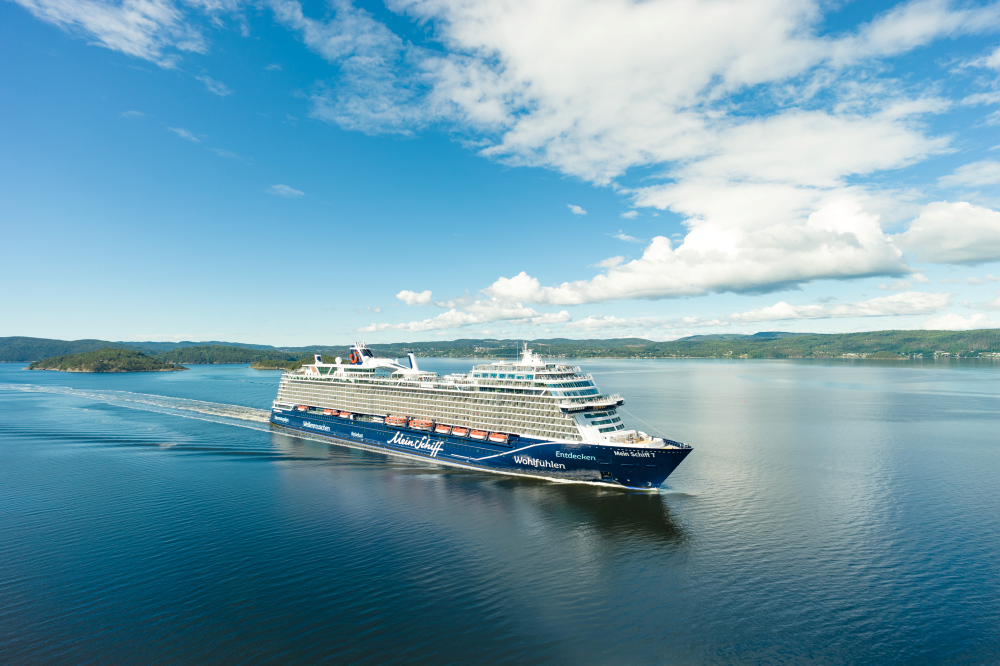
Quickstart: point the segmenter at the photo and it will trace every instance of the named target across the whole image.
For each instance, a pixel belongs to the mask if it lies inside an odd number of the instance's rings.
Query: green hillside
[[[590,358],[810,358],[857,357],[890,359],[917,356],[929,357],[943,353],[963,357],[1000,354],[1000,328],[970,331],[878,331],[842,334],[763,332],[752,335],[726,334],[701,335],[668,342],[659,342],[636,338],[576,340],[561,338],[529,340],[529,345],[544,356]],[[350,344],[279,348],[258,345],[170,343],[174,348],[145,354],[166,363],[250,363],[256,368],[296,368],[316,353],[347,358]],[[425,341],[370,345],[377,354],[391,358],[404,358],[407,352],[426,357],[516,358],[520,352],[522,340],[459,339],[452,341]],[[31,361],[111,347],[136,351],[148,343],[89,340],[68,341],[21,337],[0,338],[0,361]]]
[[[301,358],[303,354],[287,352],[271,349],[263,349],[224,345],[204,345],[180,348],[156,354],[156,358],[166,362],[190,364],[204,364],[253,363],[261,361],[293,361]]]
[[[103,348],[94,351],[58,356],[34,362],[28,368],[32,370],[53,370],[71,372],[109,373],[128,372],[171,371],[187,370],[182,366],[165,363],[140,351],[111,348]]]

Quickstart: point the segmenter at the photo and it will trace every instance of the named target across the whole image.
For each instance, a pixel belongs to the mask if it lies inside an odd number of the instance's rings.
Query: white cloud
[[[199,139],[191,132],[187,129],[181,128],[168,127],[167,129],[175,134],[181,138],[195,143],[199,143]]]
[[[993,185],[1000,185],[1000,162],[993,160],[984,160],[964,165],[951,174],[938,179],[938,184],[944,187],[973,187]]]
[[[263,68],[267,71],[279,71],[283,70],[281,65],[272,63],[268,65]]]
[[[302,5],[296,0],[270,0],[270,5],[280,23],[299,33],[305,45],[339,68],[339,77],[333,85],[318,87],[311,96],[313,104],[312,117],[337,124],[347,129],[371,133],[382,132],[408,134],[426,124],[432,115],[419,76],[411,77],[404,73],[411,67],[420,67],[401,39],[366,11],[341,0],[331,2],[332,16],[326,20],[311,19],[305,15]]]
[[[604,259],[595,263],[593,267],[602,268],[611,268],[619,265],[624,261],[624,257],[620,255]]]
[[[498,321],[505,321],[518,324],[543,325],[569,321],[572,316],[565,310],[553,313],[540,313],[519,303],[506,303],[493,299],[474,301],[461,309],[453,308],[435,317],[423,320],[396,324],[384,323],[373,323],[357,330],[361,332],[374,332],[390,330],[418,332],[441,330]]]
[[[626,212],[621,213],[621,217],[628,219],[634,219],[639,216],[639,212],[635,210],[631,210]]]
[[[625,233],[623,230],[619,229],[617,233],[611,235],[615,238],[627,242],[635,243],[639,243],[644,242],[643,240],[630,235]]]
[[[953,313],[949,313],[942,316],[929,319],[923,324],[922,328],[926,330],[966,330],[992,328],[1000,327],[1000,323],[992,321],[984,314],[978,313],[966,318]]]
[[[297,198],[303,196],[304,192],[283,184],[275,184],[265,189],[264,192],[272,195],[290,198]]]
[[[906,232],[895,237],[896,243],[905,249],[915,252],[921,260],[937,263],[976,264],[1000,259],[1000,212],[965,202],[934,202],[925,207],[918,218],[914,220]]]
[[[799,319],[813,319],[892,316],[928,314],[939,311],[951,303],[951,294],[916,292],[910,291],[860,302],[829,305],[804,305],[794,306],[782,301],[769,307],[731,315],[725,319],[732,323],[742,323]]]
[[[409,306],[430,304],[432,300],[432,293],[429,289],[418,293],[413,291],[403,290],[396,294],[396,298],[404,302]]]
[[[931,314],[951,304],[951,294],[907,292],[853,303],[793,305],[783,301],[767,307],[718,317],[707,318],[690,316],[678,318],[648,317],[622,318],[610,315],[593,315],[567,324],[566,328],[576,330],[616,330],[620,332],[631,330],[679,329],[731,326],[757,323],[812,319],[858,318]]]
[[[882,290],[902,291],[907,290],[912,288],[913,284],[911,280],[899,280],[889,284],[879,284],[878,288]]]
[[[830,201],[801,225],[773,224],[754,229],[706,225],[694,228],[676,249],[668,238],[656,236],[640,258],[613,268],[591,279],[565,283],[552,287],[542,286],[537,279],[523,272],[511,278],[500,278],[484,291],[491,296],[507,300],[562,305],[600,302],[619,299],[676,297],[726,291],[755,291],[822,278],[840,278],[909,272],[898,250],[882,234],[877,218],[858,210],[855,201]]]
[[[764,291],[818,280],[913,273],[892,240],[932,261],[977,262],[1000,256],[989,209],[939,202],[926,207],[907,233],[888,238],[882,230],[906,215],[917,195],[892,190],[873,178],[880,173],[909,166],[952,149],[950,137],[930,135],[928,116],[946,112],[954,103],[934,96],[928,77],[909,85],[880,62],[940,39],[998,31],[1000,5],[924,0],[900,1],[865,24],[825,33],[834,5],[813,0],[650,0],[646,2],[546,1],[390,0],[388,10],[427,29],[428,47],[404,41],[370,13],[343,0],[333,0],[323,18],[309,18],[298,0],[267,0],[278,22],[298,34],[306,46],[337,67],[337,78],[311,89],[312,116],[356,131],[407,134],[434,123],[453,130],[483,155],[509,164],[543,166],[597,185],[612,185],[635,206],[673,211],[688,229],[679,243],[657,235],[639,259],[610,266],[592,279],[545,286],[527,273],[499,279],[485,291],[501,301],[570,304],[629,298],[664,298],[727,291]],[[183,10],[213,15],[237,10],[236,0],[16,0],[39,18],[87,35],[102,45],[170,67],[182,51],[206,51],[205,38]],[[942,186],[996,185],[996,161],[970,164],[941,179]],[[643,166],[641,187],[624,187],[619,181]],[[1000,67],[999,49],[981,60],[980,67]],[[219,95],[229,89],[206,76],[200,79]],[[934,215],[962,226],[948,230]],[[302,192],[288,188],[281,196],[301,196]],[[567,204],[574,214],[586,214],[580,206]]]
[[[1000,277],[991,274],[987,274],[984,278],[974,277],[970,277],[966,278],[966,282],[970,284],[978,285],[982,285],[987,284],[991,282],[1000,282]]]
[[[180,56],[174,51],[204,53],[208,48],[199,29],[187,21],[178,6],[168,0],[124,0],[117,2],[110,0],[14,0],[38,18],[73,32],[81,33],[94,40],[98,45],[153,62],[165,67],[173,67]]]
[[[577,205],[571,204],[567,204],[567,206],[571,212],[575,215],[587,215],[587,211],[581,207]]]
[[[119,117],[132,120],[141,118],[145,116],[145,114],[139,111],[133,110],[122,112]]]
[[[220,157],[231,159],[241,159],[239,155],[231,151],[223,149],[217,148],[210,148],[210,150]]]
[[[968,64],[972,66],[989,68],[992,69],[1000,70],[1000,48],[998,48],[988,55],[970,62]]]
[[[196,77],[195,78],[203,83],[210,92],[216,95],[224,97],[232,94],[232,90],[223,83],[205,75]]]

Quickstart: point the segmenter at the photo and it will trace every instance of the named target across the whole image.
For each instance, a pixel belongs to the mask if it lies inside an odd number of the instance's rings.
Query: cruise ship
[[[579,367],[548,361],[524,346],[521,358],[473,366],[471,373],[443,375],[420,370],[414,354],[408,354],[408,366],[389,358],[378,358],[364,342],[353,345],[348,359],[327,364],[316,354],[314,363],[283,374],[269,419],[274,425],[333,438],[349,446],[431,461],[442,464],[497,473],[655,490],[692,450],[689,445],[626,427],[618,413],[625,400],[618,394],[601,394],[590,374],[583,374]]]

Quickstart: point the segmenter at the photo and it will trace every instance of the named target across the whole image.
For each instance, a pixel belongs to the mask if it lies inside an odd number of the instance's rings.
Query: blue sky
[[[1000,327],[1000,4],[984,2],[810,2],[805,0],[604,2],[561,0],[544,3],[392,0],[384,3],[209,0],[8,0],[0,4],[0,220],[3,236],[1,335],[146,340],[233,340],[281,345],[483,337],[640,337],[668,339],[699,333],[780,330],[831,332],[902,328]]]

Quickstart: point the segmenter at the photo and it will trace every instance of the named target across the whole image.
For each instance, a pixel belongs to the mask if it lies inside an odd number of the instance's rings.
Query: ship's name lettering
[[[655,453],[648,451],[627,451],[613,450],[614,454],[618,456],[628,457],[632,457],[649,458],[655,457]]]
[[[570,458],[575,459],[582,460],[595,461],[596,457],[587,455],[568,452],[556,451],[555,453],[556,457]]]
[[[359,432],[353,431],[351,431],[351,436],[355,438],[362,439],[363,439],[363,434]]]
[[[567,467],[563,464],[546,460],[535,459],[535,458],[528,456],[521,455],[519,456],[513,456],[514,462],[520,465],[531,466],[537,468],[564,469]]]
[[[405,435],[401,432],[397,431],[395,434],[387,443],[402,446],[414,448],[415,450],[428,451],[431,457],[435,457],[444,445],[444,441],[438,440],[432,441],[428,436],[424,436],[419,439],[414,439]]]
[[[274,420],[283,422],[288,424],[289,420],[287,417],[275,416],[274,416]]]
[[[303,421],[303,427],[312,429],[316,430],[320,430],[330,432],[330,427],[323,425],[317,424],[307,421]]]

